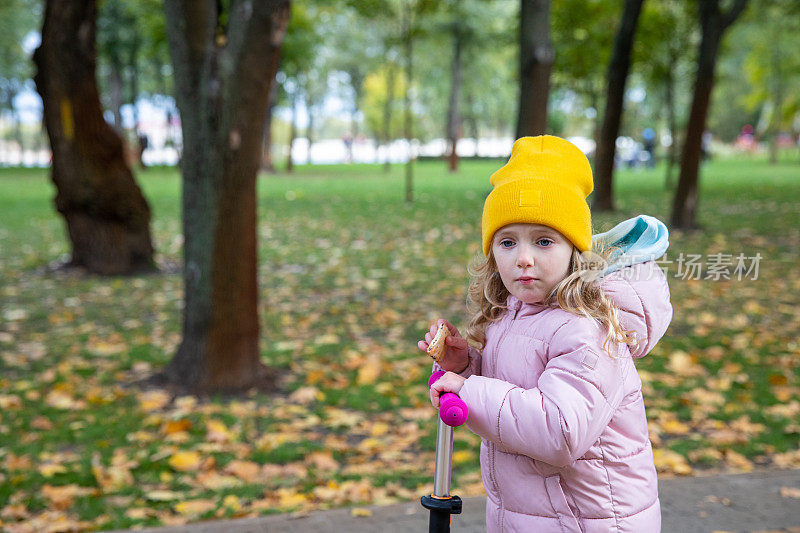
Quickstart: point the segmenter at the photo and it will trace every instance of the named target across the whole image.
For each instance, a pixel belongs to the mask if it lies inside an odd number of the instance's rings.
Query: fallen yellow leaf
[[[374,437],[383,435],[387,433],[389,429],[389,424],[382,422],[377,422],[372,425],[370,432],[371,436],[375,436]]]
[[[206,422],[206,426],[207,430],[206,439],[209,442],[215,442],[224,443],[234,440],[234,436],[224,423],[218,420],[213,419]]]
[[[351,511],[351,515],[355,517],[368,517],[372,516],[372,511],[368,509],[364,508],[353,508]]]
[[[800,488],[791,487],[787,487],[783,486],[785,487],[781,487],[780,492],[781,497],[785,498],[789,498],[800,499]]]
[[[659,472],[668,472],[683,475],[689,475],[692,473],[692,469],[684,457],[680,454],[671,450],[661,448],[653,450],[655,466]]]
[[[87,495],[92,493],[94,489],[88,487],[84,487],[74,484],[58,486],[43,485],[42,489],[42,494],[50,503],[53,508],[60,510],[65,510],[71,507],[76,497]]]
[[[292,507],[307,502],[307,497],[305,494],[297,492],[293,489],[289,488],[282,488],[277,491],[281,507]]]
[[[241,510],[242,506],[240,499],[236,495],[230,494],[223,499],[222,504],[223,507],[233,510],[235,512]]]
[[[161,429],[162,434],[166,435],[170,435],[176,433],[188,431],[192,426],[191,420],[186,419],[182,419],[178,420],[171,420],[164,423]]]
[[[753,468],[753,464],[744,456],[732,450],[725,450],[724,454],[725,456],[725,462],[729,465],[735,468],[747,471],[751,471]]]
[[[92,472],[96,480],[99,487],[105,492],[114,492],[125,487],[133,484],[134,480],[132,474],[126,465],[113,465],[106,467],[101,463],[99,454],[95,453],[92,459]]]
[[[690,427],[686,424],[680,421],[675,418],[669,418],[660,425],[664,433],[680,435],[686,434],[690,431]]]
[[[358,369],[357,382],[359,385],[363,385],[375,383],[380,374],[380,366],[373,362],[369,361]]]
[[[216,504],[213,500],[207,499],[200,499],[196,500],[190,500],[177,503],[174,507],[176,512],[184,516],[196,516],[201,515],[216,508]]]
[[[168,404],[170,400],[170,396],[166,391],[158,390],[151,390],[138,394],[137,396],[141,408],[145,411],[151,411],[160,410]]]
[[[144,494],[146,498],[151,501],[170,501],[179,499],[183,497],[183,494],[178,492],[166,490],[152,490]]]
[[[38,467],[39,473],[46,478],[54,477],[54,475],[68,472],[67,468],[65,468],[62,464],[50,463],[44,463]]]
[[[298,389],[292,393],[289,397],[290,400],[304,405],[320,399],[320,395],[324,400],[324,394],[315,387],[311,386],[306,386]]]
[[[306,462],[312,464],[318,469],[324,471],[330,471],[337,470],[340,466],[338,462],[333,457],[331,452],[325,452],[319,451],[311,454],[306,457]]]
[[[258,479],[260,472],[260,466],[256,463],[251,461],[233,460],[225,466],[224,471],[231,474],[244,481],[250,483],[255,481]]]
[[[48,406],[58,409],[67,410],[76,410],[86,408],[86,402],[73,398],[67,391],[55,389],[46,395],[45,402]]]
[[[182,451],[174,453],[169,459],[168,463],[172,468],[178,471],[185,472],[194,471],[198,470],[202,463],[202,460],[199,453],[195,451]]]
[[[242,482],[239,478],[229,475],[222,475],[215,471],[209,471],[207,472],[201,472],[197,474],[196,481],[203,487],[209,490],[219,490],[241,486]]]

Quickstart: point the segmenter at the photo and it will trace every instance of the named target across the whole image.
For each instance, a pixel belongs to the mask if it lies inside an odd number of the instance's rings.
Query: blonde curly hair
[[[582,253],[573,246],[567,277],[555,285],[543,303],[552,308],[560,308],[578,316],[584,316],[594,320],[607,330],[603,348],[610,355],[611,343],[621,343],[631,346],[638,344],[635,333],[623,329],[619,320],[618,309],[599,286],[598,279],[608,260],[620,251],[615,247],[604,247],[596,243],[590,253]],[[486,341],[486,328],[492,323],[500,319],[507,307],[506,302],[509,292],[502,282],[491,247],[488,256],[479,255],[469,268],[472,279],[468,292],[468,306],[471,316],[466,332],[468,341],[482,350]]]

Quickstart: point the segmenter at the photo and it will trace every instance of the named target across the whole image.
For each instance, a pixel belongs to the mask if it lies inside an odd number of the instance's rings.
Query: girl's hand
[[[456,327],[444,319],[438,319],[431,327],[429,332],[425,333],[425,341],[418,341],[418,347],[423,351],[427,352],[429,344],[433,339],[440,324],[444,323],[451,334],[445,338],[445,347],[444,352],[438,363],[444,370],[454,372],[463,372],[467,367],[469,363],[469,347],[467,341],[461,336]]]
[[[449,392],[456,394],[458,394],[462,387],[466,379],[452,372],[446,372],[430,387],[430,396],[432,405],[436,408],[439,408],[440,398],[439,400],[440,395]]]

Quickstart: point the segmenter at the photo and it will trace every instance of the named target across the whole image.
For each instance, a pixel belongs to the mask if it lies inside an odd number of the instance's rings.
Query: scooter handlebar
[[[440,405],[439,412],[441,420],[446,424],[452,427],[456,427],[464,424],[469,414],[469,410],[465,402],[459,398],[455,393],[448,392],[440,395]],[[431,375],[428,382],[429,389],[441,376],[445,375],[445,371],[439,370]]]

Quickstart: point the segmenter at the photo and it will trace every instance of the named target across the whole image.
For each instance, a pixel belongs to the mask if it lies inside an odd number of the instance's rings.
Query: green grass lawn
[[[161,274],[124,278],[102,278],[51,269],[70,253],[63,222],[53,208],[54,189],[45,170],[0,169],[0,521],[9,530],[36,531],[57,520],[74,523],[76,529],[118,528],[303,509],[415,499],[432,488],[435,424],[425,387],[430,360],[416,350],[416,341],[434,318],[443,316],[462,326],[465,321],[466,264],[478,253],[481,207],[498,162],[464,162],[459,173],[450,175],[440,161],[416,165],[414,204],[404,203],[404,168],[363,165],[297,168],[294,174],[263,175],[258,181],[260,310],[263,359],[281,373],[281,394],[269,397],[255,392],[234,398],[193,399],[133,386],[169,361],[181,337],[182,281],[174,266],[181,262],[180,179],[175,169],[152,168],[136,174],[153,212],[152,228]],[[800,467],[800,379],[798,338],[800,277],[800,163],[795,155],[775,165],[748,158],[709,161],[703,168],[698,219],[703,232],[671,232],[666,268],[675,314],[671,327],[652,353],[639,362],[658,469],[666,475],[712,469],[748,469],[754,466]],[[673,194],[664,187],[664,169],[618,171],[616,185],[617,213],[593,216],[596,233],[642,212],[669,221]],[[462,496],[479,492],[478,439],[466,429],[456,430],[454,491]],[[761,256],[757,279],[705,279],[713,254]],[[680,256],[701,255],[701,279],[685,279],[677,274]]]

